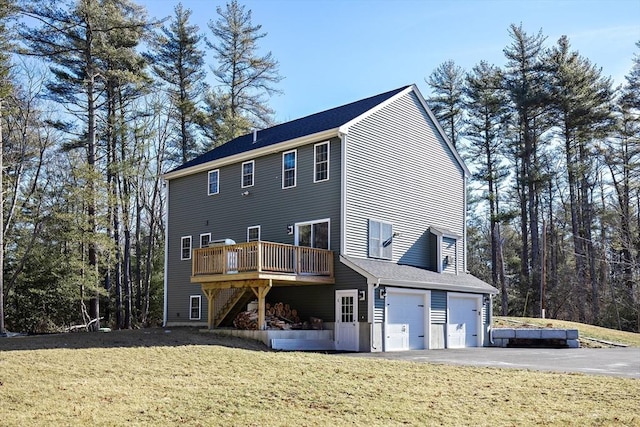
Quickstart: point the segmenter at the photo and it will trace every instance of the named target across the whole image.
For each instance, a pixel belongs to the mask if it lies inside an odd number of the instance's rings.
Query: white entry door
[[[359,351],[358,316],[358,294],[357,290],[340,290],[336,292],[336,303],[335,310],[336,314],[335,329],[335,342],[336,350],[355,351]]]
[[[454,348],[477,347],[481,341],[479,340],[481,313],[481,296],[449,293],[448,302],[448,325],[447,348]]]

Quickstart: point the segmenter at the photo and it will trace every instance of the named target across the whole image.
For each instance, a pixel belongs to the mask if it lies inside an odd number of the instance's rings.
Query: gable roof
[[[198,165],[256,149],[262,148],[301,137],[339,128],[342,125],[354,119],[411,86],[405,86],[400,88],[351,103],[281,124],[262,130],[257,131],[257,138],[254,144],[252,133],[240,136],[193,159],[172,170],[169,174]]]
[[[498,289],[468,273],[453,274],[439,273],[408,265],[400,265],[392,262],[370,259],[365,259],[341,255],[340,261],[347,266],[367,278],[380,284],[401,287],[425,289],[433,289],[451,291],[490,294],[498,294]]]
[[[243,154],[289,141],[294,141],[308,137],[329,138],[341,132],[346,133],[351,125],[357,122],[393,101],[396,97],[412,91],[416,94],[421,104],[435,125],[438,132],[450,149],[466,174],[469,175],[469,171],[464,162],[451,143],[415,85],[408,85],[380,94],[284,123],[265,129],[257,131],[255,143],[253,133],[240,136],[193,159],[164,174],[165,180],[201,171],[211,162],[229,158],[236,159]]]

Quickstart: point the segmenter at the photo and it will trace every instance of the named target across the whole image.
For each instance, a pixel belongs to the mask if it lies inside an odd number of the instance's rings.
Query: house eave
[[[318,142],[324,140],[337,136],[339,128],[335,128],[323,131],[270,145],[263,147],[247,151],[187,168],[174,171],[163,174],[164,180],[169,180],[186,176],[240,162],[253,159],[270,154],[288,150],[314,142]]]

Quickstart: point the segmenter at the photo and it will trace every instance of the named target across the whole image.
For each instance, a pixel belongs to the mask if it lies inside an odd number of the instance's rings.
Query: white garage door
[[[481,296],[449,293],[448,298],[448,325],[447,348],[478,347],[481,343],[479,336],[481,315]]]
[[[428,306],[428,296],[426,291],[414,291],[392,290],[387,288],[386,304],[385,347],[385,351],[394,351],[426,348],[425,343],[425,326],[427,322]]]

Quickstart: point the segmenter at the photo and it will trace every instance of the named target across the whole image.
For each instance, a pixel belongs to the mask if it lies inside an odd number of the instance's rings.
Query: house
[[[324,342],[341,351],[382,351],[487,346],[491,316],[491,298],[498,290],[467,272],[465,210],[468,169],[443,132],[416,86],[411,85],[236,138],[166,173],[167,217],[164,324],[169,325],[200,325],[214,328],[230,324],[232,316],[257,298],[259,326],[264,327],[266,304],[282,302],[296,308],[301,318],[315,317],[324,320]],[[300,349],[314,340],[300,339]]]

